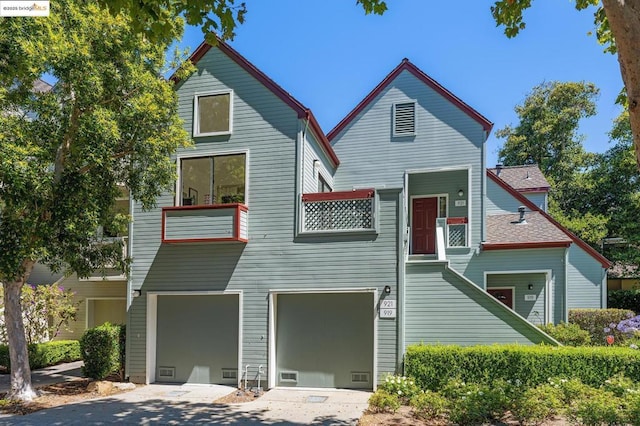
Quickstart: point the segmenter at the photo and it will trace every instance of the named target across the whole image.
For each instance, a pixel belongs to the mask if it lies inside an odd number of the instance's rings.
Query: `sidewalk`
[[[51,384],[63,382],[68,380],[82,377],[81,372],[82,361],[75,361],[77,362],[66,363],[48,367],[32,371],[32,383],[33,387],[38,387]],[[11,378],[10,374],[0,375],[0,392],[6,392],[10,390],[10,384]]]

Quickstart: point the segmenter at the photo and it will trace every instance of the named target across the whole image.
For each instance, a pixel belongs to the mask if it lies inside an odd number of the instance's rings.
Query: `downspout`
[[[300,117],[298,121],[298,128],[296,146],[296,159],[295,163],[297,169],[295,174],[296,178],[295,193],[296,191],[295,198],[296,200],[294,208],[294,213],[296,220],[294,234],[296,237],[301,230],[302,224],[302,212],[301,208],[304,176],[304,142],[308,125],[308,118],[304,127],[302,126],[304,118]]]
[[[602,287],[601,296],[602,300],[601,301],[601,307],[606,310],[608,303],[607,297],[608,291],[608,285],[607,278],[608,272],[607,274],[608,269],[603,267],[604,268],[601,268],[603,276],[601,280],[601,289]]]
[[[409,176],[405,171],[404,178],[404,188],[398,195],[398,317],[397,321],[398,333],[398,343],[396,361],[396,368],[398,372],[404,372],[404,346],[405,338],[404,334],[405,324],[405,275],[406,271],[405,254],[409,243],[406,239],[407,233],[407,217],[406,212]]]
[[[480,202],[481,212],[481,221],[480,225],[481,229],[480,241],[482,242],[486,241],[486,160],[485,155],[486,145],[486,141],[488,137],[488,132],[484,129],[483,134],[484,139],[481,148],[481,168],[480,172],[481,176],[481,198]]]
[[[568,281],[569,283],[568,276],[568,270],[569,252],[571,245],[565,249],[564,264],[564,299],[563,303],[565,308],[563,321],[567,323],[569,322],[568,317],[569,312],[568,301]]]

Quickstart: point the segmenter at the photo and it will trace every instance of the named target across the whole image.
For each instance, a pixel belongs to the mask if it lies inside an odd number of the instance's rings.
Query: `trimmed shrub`
[[[452,397],[449,407],[449,417],[451,421],[457,424],[480,424],[493,419],[500,418],[509,407],[511,402],[511,398],[505,391],[504,381],[497,381],[492,384],[481,384],[460,382],[454,379],[454,384],[445,386]]]
[[[608,302],[607,306],[610,308],[622,309],[634,311],[636,314],[640,314],[640,289],[632,289],[630,290],[612,290],[608,291]]]
[[[634,317],[635,313],[631,310],[615,309],[571,309],[569,312],[569,323],[576,324],[581,328],[589,332],[591,337],[591,341],[593,345],[607,345],[607,336],[614,336],[614,344],[624,344],[625,340],[630,336],[616,329],[619,322]]]
[[[378,390],[372,394],[368,401],[369,405],[369,410],[374,413],[391,412],[397,411],[400,407],[400,403],[399,399],[397,395],[393,395],[383,390]]]
[[[538,424],[559,413],[563,406],[563,395],[560,389],[550,384],[543,384],[536,387],[527,389],[515,403],[512,412],[521,424]]]
[[[77,340],[63,340],[59,341],[53,341],[42,343],[28,344],[29,362],[31,369],[38,369],[61,363],[77,361],[81,359],[80,345]],[[10,371],[10,362],[9,349],[7,345],[0,345],[0,366],[5,367],[7,371]]]
[[[82,356],[84,361],[83,374],[87,377],[99,380],[103,379],[114,373],[119,373],[122,368],[122,362],[124,358],[124,354],[121,350],[122,331],[124,327],[120,325],[113,325],[108,322],[102,325],[85,331],[80,341],[80,347]]]
[[[640,393],[634,393],[628,395],[625,399],[624,411],[625,417],[626,422],[632,425],[640,425]]]
[[[574,409],[572,409],[571,417],[580,419],[582,424],[589,426],[598,426],[603,424],[612,425],[624,424],[624,415],[621,406],[622,401],[612,393],[600,390],[602,391],[596,391],[578,400]]]
[[[563,323],[556,325],[550,323],[546,325],[540,325],[539,328],[564,345],[573,346],[585,346],[591,343],[590,333],[588,331],[584,330],[577,324]]]
[[[424,419],[430,419],[443,416],[447,411],[449,403],[447,399],[438,393],[427,390],[418,394],[411,399],[410,404],[413,408],[414,414],[418,417]]]
[[[461,381],[490,384],[500,379],[526,387],[533,387],[545,383],[551,377],[579,378],[582,382],[596,387],[600,386],[608,379],[620,373],[636,381],[640,381],[640,351],[621,347],[561,347],[508,345],[474,346],[467,347],[436,345],[412,345],[407,348],[405,359],[405,370],[407,375],[414,377],[419,388],[437,391],[447,384],[448,377],[458,377]]]
[[[387,375],[384,380],[379,384],[378,389],[386,392],[392,395],[397,395],[398,399],[404,404],[408,403],[411,398],[418,394],[420,390],[416,384],[414,378],[403,376]]]

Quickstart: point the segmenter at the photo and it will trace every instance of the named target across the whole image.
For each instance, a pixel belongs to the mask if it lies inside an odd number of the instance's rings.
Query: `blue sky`
[[[245,23],[239,27],[231,44],[240,53],[313,111],[325,132],[329,131],[405,57],[494,123],[494,129],[487,142],[487,165],[496,164],[499,141],[493,133],[508,124],[517,124],[514,106],[521,103],[534,86],[545,81],[591,81],[601,90],[597,116],[582,121],[580,131],[586,137],[585,149],[600,153],[609,147],[607,133],[621,108],[613,103],[623,85],[616,56],[604,53],[594,37],[586,34],[594,29],[592,11],[575,11],[573,2],[568,0],[537,0],[524,16],[528,27],[515,39],[507,39],[495,24],[490,12],[491,0],[434,1],[430,0],[387,0],[389,10],[382,16],[366,16],[354,0],[301,1],[297,0],[246,0],[248,12]],[[188,28],[180,45],[194,50],[204,38],[199,28]]]

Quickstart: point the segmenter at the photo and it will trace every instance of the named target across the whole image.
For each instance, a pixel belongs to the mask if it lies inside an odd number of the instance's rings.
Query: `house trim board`
[[[372,375],[373,389],[375,392],[377,385],[378,361],[377,347],[378,345],[378,318],[377,307],[379,302],[377,288],[318,288],[316,289],[273,289],[269,290],[268,303],[269,311],[268,326],[269,324],[268,361],[268,376],[267,385],[269,389],[276,388],[276,331],[277,325],[276,321],[277,305],[277,295],[282,294],[316,294],[320,293],[324,294],[349,293],[372,293],[373,299],[373,309],[375,314],[373,318],[373,370]]]
[[[146,336],[146,365],[145,384],[155,383],[156,363],[157,335],[157,296],[199,296],[234,295],[238,296],[238,362],[237,366],[238,370],[238,381],[237,386],[240,387],[241,381],[243,346],[243,290],[229,290],[227,291],[150,291],[146,293],[147,297],[147,313]]]
[[[503,275],[534,274],[545,274],[545,307],[544,320],[545,324],[551,323],[551,311],[553,308],[553,302],[554,300],[552,292],[553,276],[553,271],[550,269],[540,269],[538,270],[520,270],[508,271],[504,270],[496,271],[484,271],[484,287],[487,291],[487,281],[488,275]],[[514,300],[514,307],[515,305],[515,298]],[[496,286],[491,288],[497,288]],[[565,282],[566,284],[566,277]]]

